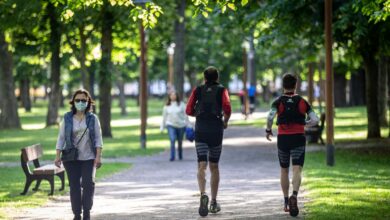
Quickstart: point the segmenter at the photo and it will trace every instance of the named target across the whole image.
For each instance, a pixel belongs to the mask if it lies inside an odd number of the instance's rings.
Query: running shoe
[[[211,213],[216,213],[220,211],[221,209],[220,205],[215,201],[212,201],[210,205],[210,209],[209,209]]]
[[[204,195],[201,195],[200,201],[199,214],[200,216],[204,217],[208,215],[208,205],[209,199],[207,195],[206,194],[202,194]]]
[[[293,195],[291,196],[290,196],[288,204],[289,206],[289,212],[291,216],[296,217],[299,213],[297,197]]]

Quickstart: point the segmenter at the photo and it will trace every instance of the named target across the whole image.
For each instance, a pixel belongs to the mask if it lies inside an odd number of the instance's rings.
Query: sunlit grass
[[[370,152],[370,150],[359,151],[351,150],[336,150],[336,163],[334,167],[329,167],[325,165],[325,153],[321,152],[307,154],[305,165],[305,170],[304,187],[310,192],[305,196],[309,202],[305,203],[306,219],[390,219],[390,171],[387,166],[390,164],[390,155],[389,151]]]
[[[0,219],[5,219],[7,216],[7,212],[15,212],[17,209],[22,208],[38,207],[46,203],[52,197],[47,195],[50,191],[50,184],[46,181],[42,181],[40,188],[37,192],[32,191],[32,189],[35,185],[34,181],[32,185],[29,190],[28,194],[24,196],[20,195],[24,187],[25,179],[24,173],[20,167],[0,167]],[[124,169],[130,168],[131,164],[119,163],[105,163],[96,173],[97,182],[98,180],[111,175]],[[65,191],[57,191],[60,187],[60,181],[58,177],[55,177],[55,189],[54,196],[59,195],[63,195],[69,191],[68,182],[66,178],[65,185]]]

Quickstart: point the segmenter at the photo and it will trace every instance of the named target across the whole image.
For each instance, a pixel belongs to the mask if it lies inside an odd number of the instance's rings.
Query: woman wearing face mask
[[[71,106],[71,111],[65,114],[64,119],[61,123],[56,148],[56,154],[55,165],[59,167],[63,163],[67,173],[70,189],[70,196],[72,211],[76,220],[81,219],[81,212],[84,220],[90,219],[90,209],[92,208],[94,191],[94,179],[95,169],[101,166],[102,137],[100,124],[97,116],[91,112],[94,103],[88,91],[81,89],[75,92],[70,102]],[[73,147],[77,149],[78,154],[77,159],[61,162],[61,155],[62,151]]]

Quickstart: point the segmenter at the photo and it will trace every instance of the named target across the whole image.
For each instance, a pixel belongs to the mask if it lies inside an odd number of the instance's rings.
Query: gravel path
[[[169,152],[167,151],[155,156],[118,159],[120,160],[133,163],[132,168],[97,182],[94,204],[91,214],[93,219],[164,219],[168,220],[183,219],[290,219],[289,215],[281,211],[283,199],[279,183],[279,168],[275,141],[266,143],[262,129],[250,127],[232,127],[226,130],[223,149],[220,164],[220,173],[221,179],[218,199],[223,210],[217,214],[210,214],[205,218],[200,218],[198,214],[199,196],[196,175],[197,166],[195,149],[193,143],[186,142],[184,150],[184,161],[168,162]],[[14,219],[72,219],[72,215],[68,195],[56,197],[43,207],[32,209],[27,209],[15,214]],[[208,194],[210,195],[209,183],[207,186]],[[297,218],[303,218],[303,211]],[[302,197],[299,204],[302,209]],[[207,176],[209,180],[209,171]]]

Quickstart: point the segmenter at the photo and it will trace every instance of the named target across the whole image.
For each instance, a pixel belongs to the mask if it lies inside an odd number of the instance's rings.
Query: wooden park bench
[[[324,129],[325,117],[325,113],[322,113],[320,117],[320,124],[312,127],[305,127],[305,133],[306,139],[308,143],[318,143],[318,140],[320,140],[320,142],[323,146],[324,144],[324,142],[322,138],[322,133]]]
[[[35,180],[37,181],[35,187],[32,191],[37,191],[39,187],[42,180],[46,180],[49,181],[51,189],[49,195],[53,195],[54,187],[54,176],[58,176],[61,180],[61,186],[60,191],[64,189],[64,169],[62,166],[61,168],[57,167],[53,164],[41,166],[39,162],[39,159],[43,154],[42,148],[40,144],[34,144],[36,145],[29,146],[21,149],[21,165],[26,177],[26,180],[24,190],[20,195],[26,195],[31,184]],[[34,168],[31,173],[29,163],[31,161],[33,162]]]

